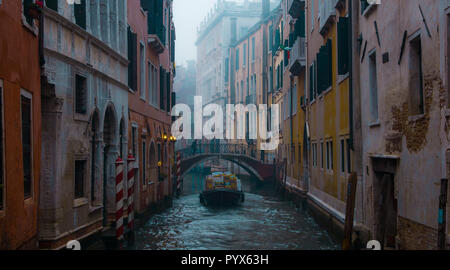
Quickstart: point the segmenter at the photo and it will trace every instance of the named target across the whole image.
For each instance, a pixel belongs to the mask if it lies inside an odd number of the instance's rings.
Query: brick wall
[[[398,216],[398,232],[400,240],[399,239],[398,248],[401,250],[437,250],[437,241],[438,235],[437,230],[415,222],[405,218]]]

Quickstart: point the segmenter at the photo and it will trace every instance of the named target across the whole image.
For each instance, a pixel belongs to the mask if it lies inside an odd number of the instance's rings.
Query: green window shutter
[[[324,87],[324,84],[323,84],[325,73],[324,75],[324,70],[323,51],[323,47],[321,47],[317,56],[317,71],[318,75],[317,84],[317,94],[319,95],[321,94]]]
[[[170,72],[166,72],[166,105],[167,103],[166,111],[169,112],[171,111],[171,92],[170,83],[171,79]]]
[[[239,53],[239,49],[237,49],[236,54],[236,70],[239,70],[239,62],[240,58]]]
[[[332,62],[333,58],[332,51],[332,41],[330,38],[327,43],[327,53],[328,59],[327,57],[328,66],[327,75],[328,73],[327,79],[328,79],[326,88],[328,88],[332,86]]]
[[[348,27],[349,19],[346,17],[340,17],[339,21],[337,25],[338,33],[338,74],[341,75],[348,73],[349,69],[349,42]]]
[[[279,49],[280,43],[281,42],[280,39],[281,41],[280,36],[280,31],[278,28],[276,31],[275,40],[274,49],[275,51]]]
[[[165,79],[165,70],[160,65],[160,109],[163,110],[164,110],[165,104],[165,99],[164,97],[165,93],[164,89]]]
[[[128,58],[129,62],[128,73],[128,85],[132,90],[136,91],[137,89],[137,34],[136,34],[132,32],[130,27],[128,27]]]
[[[296,37],[300,37],[304,38],[306,36],[305,31],[305,12],[306,11],[302,10],[300,15],[296,22],[294,27],[295,29]]]
[[[317,65],[317,60],[314,61],[313,75],[314,73],[313,83],[314,81],[313,90],[314,90],[313,93],[314,98],[316,97],[318,89],[318,85],[317,80],[318,80],[317,76],[318,78],[317,71],[318,73],[317,69],[318,63]]]

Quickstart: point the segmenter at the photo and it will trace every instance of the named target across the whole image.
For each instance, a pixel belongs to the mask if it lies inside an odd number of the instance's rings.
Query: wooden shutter
[[[323,47],[321,47],[318,54],[317,55],[317,71],[318,75],[317,84],[317,94],[319,95],[321,94],[324,87],[323,83],[324,79],[324,70],[323,51]]]
[[[170,72],[166,72],[166,102],[167,106],[166,109],[169,113],[171,109],[171,76]]]
[[[332,62],[333,58],[332,51],[332,41],[333,40],[329,39],[326,46],[327,52],[327,64],[328,62],[327,69],[327,83],[326,88],[329,88],[331,85],[332,87]]]
[[[337,25],[338,33],[338,74],[341,75],[348,73],[349,69],[349,42],[348,27],[349,19],[346,17],[340,17],[339,21]]]
[[[171,111],[172,109],[176,104],[176,94],[177,93],[173,92],[171,94],[171,103],[172,107],[171,105]]]
[[[165,106],[165,87],[164,88],[165,82],[165,70],[164,70],[161,65],[160,70],[160,109],[163,110],[164,110]]]
[[[138,90],[137,89],[137,34],[136,34],[132,32],[130,27],[128,27],[128,59],[129,61],[128,76],[129,81],[128,86],[134,91]]]

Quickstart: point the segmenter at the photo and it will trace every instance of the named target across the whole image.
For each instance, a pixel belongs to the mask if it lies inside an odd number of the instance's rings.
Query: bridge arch
[[[258,170],[248,163],[243,160],[235,156],[227,155],[220,155],[222,156],[216,155],[202,154],[182,161],[181,178],[182,180],[190,171],[203,162],[217,158],[231,162],[241,167],[251,175],[255,177],[264,183],[265,179],[258,171]]]

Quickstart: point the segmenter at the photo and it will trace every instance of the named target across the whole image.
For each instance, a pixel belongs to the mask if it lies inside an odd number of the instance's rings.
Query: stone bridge
[[[235,163],[247,171],[251,175],[262,181],[268,181],[273,180],[276,174],[275,170],[277,166],[275,164],[264,162],[264,158],[257,159],[257,156],[261,157],[264,154],[257,153],[254,146],[241,145],[235,144],[216,144],[218,145],[210,144],[196,144],[192,147],[177,151],[181,153],[181,173],[181,180],[194,168],[203,162],[210,159],[217,159],[217,158]]]

